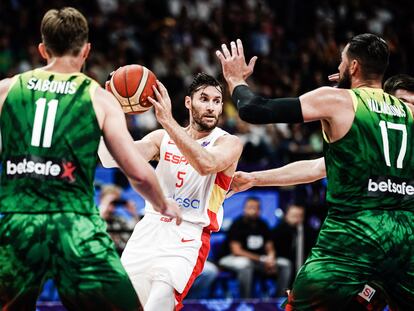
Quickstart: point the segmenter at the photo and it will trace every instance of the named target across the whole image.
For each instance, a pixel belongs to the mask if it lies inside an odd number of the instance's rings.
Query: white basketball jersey
[[[188,162],[166,132],[165,132],[160,148],[160,159],[155,171],[163,191],[166,196],[173,199],[180,205],[183,217],[183,220],[199,225],[213,231],[219,231],[223,217],[223,211],[222,204],[231,182],[231,177],[225,175],[221,172],[205,176],[201,176]],[[229,133],[219,128],[215,128],[209,135],[196,141],[204,148],[210,149],[218,138]],[[146,202],[145,213],[159,213],[154,210],[149,202]]]

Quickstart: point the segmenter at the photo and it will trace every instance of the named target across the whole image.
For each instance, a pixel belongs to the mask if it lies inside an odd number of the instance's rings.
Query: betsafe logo
[[[30,155],[32,156],[15,157],[6,160],[6,176],[11,179],[18,178],[29,177],[39,179],[59,179],[71,183],[75,182],[76,179],[74,175],[76,168],[73,162],[60,159],[46,158]]]
[[[414,186],[411,185],[409,181],[398,178],[394,178],[382,177],[371,177],[368,181],[368,193],[372,195],[383,193],[388,193],[398,195],[406,195],[410,196],[414,195]]]

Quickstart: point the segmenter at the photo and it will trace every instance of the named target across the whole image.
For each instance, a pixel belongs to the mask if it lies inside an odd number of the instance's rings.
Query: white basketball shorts
[[[152,281],[162,281],[171,285],[175,290],[175,294],[176,304],[180,305],[195,279],[201,272],[208,255],[210,244],[210,231],[204,230],[200,226],[189,222],[183,221],[180,227],[176,225],[175,220],[158,214],[147,213],[142,220],[137,223],[121,257],[121,260],[142,303],[146,303]]]

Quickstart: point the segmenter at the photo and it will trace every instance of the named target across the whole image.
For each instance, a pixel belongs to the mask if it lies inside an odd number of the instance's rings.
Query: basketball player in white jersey
[[[138,150],[146,160],[159,160],[156,173],[165,194],[179,203],[182,213],[183,222],[179,227],[169,218],[162,215],[153,209],[150,203],[146,202],[145,215],[137,225],[123,252],[121,260],[131,280],[146,311],[157,310],[181,310],[182,301],[195,279],[201,272],[209,251],[210,232],[219,230],[222,222],[223,212],[222,205],[242,150],[242,144],[237,137],[229,134],[216,126],[223,107],[222,95],[223,89],[216,79],[202,72],[195,77],[185,98],[185,105],[189,111],[189,127],[183,128],[173,119],[171,111],[171,102],[166,88],[159,82],[155,89],[156,99],[149,98],[155,109],[157,119],[164,129],[154,131],[135,143]],[[104,149],[100,149],[99,155],[104,166],[112,166]]]

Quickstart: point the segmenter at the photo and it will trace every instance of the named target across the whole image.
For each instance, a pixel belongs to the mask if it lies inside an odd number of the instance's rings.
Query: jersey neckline
[[[83,73],[82,72],[78,72],[66,73],[59,72],[48,70],[46,70],[42,68],[37,68],[33,70],[35,71],[39,71],[50,74],[64,76],[70,76],[79,75],[83,75]]]

